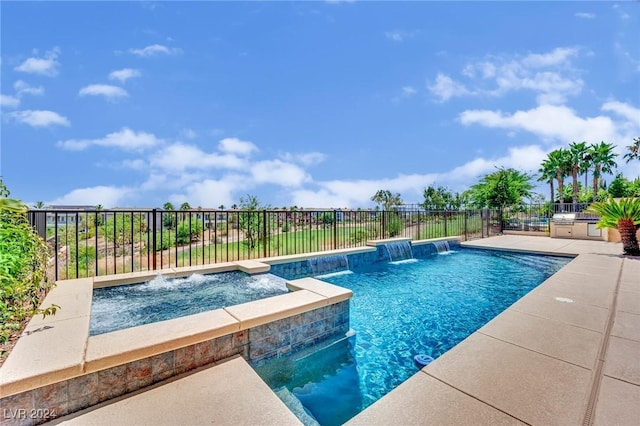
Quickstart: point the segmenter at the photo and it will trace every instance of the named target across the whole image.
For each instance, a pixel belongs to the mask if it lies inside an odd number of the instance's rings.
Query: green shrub
[[[162,232],[156,232],[156,238],[155,251],[162,251],[170,248],[175,246],[175,242],[176,234],[175,232],[171,233],[171,232],[167,230],[163,230]]]
[[[385,227],[386,235],[389,237],[395,237],[399,235],[404,228],[404,223],[401,217],[397,213],[393,212],[388,212],[386,219]]]
[[[26,217],[26,205],[22,208],[17,208],[21,203],[7,198],[8,192],[0,179],[0,239],[1,243],[0,248],[0,343],[5,343],[10,338],[12,332],[21,328],[24,321],[33,315],[40,314],[46,315],[54,314],[58,306],[54,305],[44,309],[39,308],[41,296],[52,287],[46,278],[47,253],[46,245],[29,224]]]
[[[202,223],[194,219],[190,221],[188,220],[183,221],[178,224],[176,232],[177,232],[177,244],[183,245],[193,242],[199,241],[203,230]]]

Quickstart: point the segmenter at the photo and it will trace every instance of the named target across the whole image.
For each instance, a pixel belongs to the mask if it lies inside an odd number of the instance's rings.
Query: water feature
[[[418,371],[414,358],[419,353],[436,359],[505,309],[571,260],[566,258],[466,249],[459,249],[446,256],[429,256],[411,263],[389,264],[376,264],[365,270],[358,270],[351,274],[335,275],[322,279],[336,285],[350,289],[355,293],[350,303],[350,325],[356,334],[345,342],[321,349],[313,356],[298,357],[294,354],[255,365],[256,370],[272,388],[295,398],[313,420],[324,426],[342,424],[400,384]]]
[[[312,275],[316,276],[329,274],[337,272],[349,270],[349,265],[347,255],[332,255],[328,256],[308,259],[308,261]]]
[[[169,279],[160,275],[150,282],[94,289],[91,313],[90,334],[95,335],[149,323],[185,316],[260,299],[288,292],[285,280],[272,274],[264,274],[250,275],[243,272],[236,271],[207,275],[194,274],[188,277]]]
[[[449,242],[447,240],[444,240],[440,241],[434,241],[433,243],[437,250],[438,254],[444,254],[449,252],[450,250]]]
[[[390,262],[394,262],[406,260],[413,259],[413,255],[410,242],[408,241],[399,241],[401,242],[396,242],[385,244],[384,245],[389,255]]]

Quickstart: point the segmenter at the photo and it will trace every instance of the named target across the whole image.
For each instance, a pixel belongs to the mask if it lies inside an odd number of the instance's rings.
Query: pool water
[[[91,311],[90,335],[96,335],[131,327],[189,315],[252,301],[289,292],[284,279],[271,274],[250,275],[239,271],[206,275],[194,274],[188,277],[170,279],[160,276],[146,283],[100,288],[94,290]]]
[[[314,420],[324,426],[342,424],[416,373],[419,369],[414,362],[414,355],[423,354],[436,358],[443,354],[537,286],[571,260],[566,258],[469,249],[460,249],[424,259],[379,264],[362,271],[323,275],[320,279],[352,290],[350,321],[354,336],[311,354],[293,354],[287,358],[268,361],[255,365],[256,370],[294,411],[302,411],[301,420],[307,424],[314,424]]]

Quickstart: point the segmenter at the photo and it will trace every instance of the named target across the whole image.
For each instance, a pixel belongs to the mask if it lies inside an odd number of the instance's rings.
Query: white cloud
[[[468,110],[461,113],[459,119],[463,125],[468,126],[474,124],[492,128],[499,128],[509,130],[523,130],[536,135],[547,141],[559,141],[565,143],[584,140],[591,143],[603,140],[613,143],[626,137],[618,131],[620,126],[609,117],[605,116],[590,117],[584,118],[580,117],[571,109],[565,106],[547,105],[542,105],[526,111],[518,111],[512,114],[504,114],[500,111],[482,110]]]
[[[17,97],[21,97],[25,94],[33,95],[35,96],[39,96],[44,94],[44,89],[42,86],[36,87],[30,85],[22,80],[17,80],[13,86]]]
[[[60,51],[57,47],[48,52],[42,58],[35,57],[31,57],[22,62],[21,64],[14,68],[16,71],[34,74],[38,74],[48,76],[56,76],[58,73],[59,62],[57,60]]]
[[[197,137],[198,136],[196,132],[193,130],[189,128],[186,128],[181,131],[181,136],[187,139],[193,139]]]
[[[566,63],[570,57],[577,56],[578,52],[577,48],[568,48],[564,47],[562,48],[555,48],[552,52],[541,54],[529,54],[522,60],[522,64],[527,67],[547,67]]]
[[[138,70],[129,68],[125,68],[120,70],[115,70],[110,73],[108,77],[111,80],[117,80],[122,83],[124,83],[129,79],[136,77],[140,77],[142,73]]]
[[[469,82],[459,82],[448,76],[441,73],[437,75],[435,83],[428,87],[431,93],[442,102],[454,97],[469,95],[479,95],[502,96],[511,91],[528,90],[536,93],[539,104],[550,103],[559,104],[566,101],[567,96],[579,94],[585,84],[579,76],[579,71],[572,68],[571,63],[572,59],[580,54],[579,49],[572,47],[559,47],[545,53],[531,53],[523,57],[516,57],[512,58],[492,56],[479,61],[466,64],[461,71],[462,75],[468,78]]]
[[[176,203],[186,199],[194,206],[198,205],[207,208],[216,208],[221,205],[223,205],[228,208],[235,203],[234,193],[244,186],[236,179],[228,178],[219,180],[207,179],[198,182],[194,182],[189,185],[185,194],[176,194],[170,197]]]
[[[271,183],[286,187],[297,187],[306,181],[311,179],[303,169],[296,165],[275,159],[277,160],[270,160],[260,161],[254,164],[251,168],[252,177],[256,183]]]
[[[81,88],[79,92],[79,96],[104,96],[106,99],[113,100],[120,98],[128,97],[127,91],[119,87],[110,85],[100,84],[93,84]]]
[[[144,47],[145,48],[140,49],[136,49],[132,48],[128,50],[131,54],[142,57],[149,57],[159,55],[161,54],[166,55],[176,55],[182,53],[181,49],[177,48],[171,48],[163,45],[155,44]]]
[[[413,202],[422,200],[424,187],[438,183],[443,183],[454,191],[462,191],[478,180],[483,175],[494,172],[496,167],[514,168],[528,172],[536,171],[547,153],[538,145],[511,147],[505,156],[494,158],[476,158],[449,171],[440,173],[401,175],[391,178],[381,179],[339,180],[320,182],[316,182],[318,189],[303,188],[292,191],[292,203],[299,206],[336,208],[347,207],[358,207],[372,205],[370,198],[379,188],[384,188],[394,192],[399,192],[405,202]]]
[[[57,146],[67,150],[80,151],[88,148],[91,146],[98,146],[118,148],[128,151],[140,151],[160,144],[163,141],[151,133],[141,132],[136,132],[126,127],[119,131],[111,133],[101,139],[72,139],[58,142]]]
[[[11,96],[2,94],[1,96],[0,94],[0,106],[3,107],[14,108],[18,107],[20,103],[20,99],[16,97]]]
[[[253,152],[258,150],[257,146],[251,142],[247,141],[243,141],[239,139],[235,138],[225,138],[220,141],[218,146],[221,151],[227,153],[231,154],[244,155],[244,156],[249,155]]]
[[[434,84],[428,86],[428,90],[441,101],[446,101],[453,97],[458,97],[471,94],[471,92],[462,84],[443,74],[439,73]]]
[[[615,113],[620,116],[625,118],[636,125],[636,126],[640,127],[640,109],[632,106],[628,104],[617,101],[609,101],[604,104],[601,108],[602,111],[610,111]]]
[[[122,160],[121,167],[134,170],[146,170],[148,166],[147,162],[145,160],[139,159],[129,160],[131,159],[127,159],[123,161]]]
[[[130,196],[132,192],[131,188],[124,187],[104,186],[94,186],[96,187],[79,188],[51,201],[44,203],[48,205],[97,205],[99,204],[106,208],[116,207],[122,204]]]
[[[29,125],[33,127],[46,127],[58,125],[63,126],[70,126],[69,120],[65,117],[55,112],[47,110],[24,110],[22,111],[18,111],[7,114],[9,118],[21,123]]]
[[[188,169],[209,169],[213,168],[226,169],[241,169],[247,166],[246,161],[232,154],[207,153],[195,146],[182,143],[175,143],[153,154],[150,161],[150,164],[167,172],[180,173]]]
[[[402,88],[402,92],[404,96],[411,96],[417,93],[417,91],[414,87],[410,86],[403,86]]]
[[[325,154],[318,152],[308,152],[310,153],[294,154],[290,153],[286,153],[280,156],[283,161],[290,162],[299,163],[305,166],[310,166],[321,163],[326,160],[327,156]]]
[[[596,16],[596,14],[587,12],[578,12],[573,15],[576,17],[584,19],[594,19]]]
[[[415,36],[416,32],[417,31],[411,31],[396,30],[392,31],[388,31],[384,33],[386,38],[395,42],[402,42],[406,40]]]

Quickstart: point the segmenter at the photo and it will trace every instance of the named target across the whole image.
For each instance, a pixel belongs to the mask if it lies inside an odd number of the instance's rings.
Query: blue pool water
[[[490,320],[570,261],[566,258],[466,249],[459,249],[442,255],[433,255],[423,259],[381,263],[356,272],[348,271],[320,276],[322,280],[353,290],[351,302],[351,327],[355,332],[354,336],[315,352],[298,354],[257,364],[254,368],[305,423],[314,425],[314,420],[324,426],[342,424],[417,372],[413,357],[420,353],[437,358]]]
[[[183,278],[168,279],[162,276],[145,283],[94,289],[91,312],[90,335],[96,335],[126,328],[184,316],[256,300],[288,292],[285,280],[272,274],[249,275],[243,272],[227,272],[218,274],[202,275],[196,274]]]

